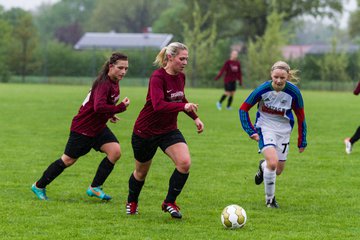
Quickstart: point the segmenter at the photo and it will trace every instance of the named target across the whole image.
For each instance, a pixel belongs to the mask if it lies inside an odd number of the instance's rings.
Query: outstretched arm
[[[225,71],[227,64],[227,62],[225,62],[225,63],[221,69],[218,74],[215,78],[215,80],[217,80],[222,76]]]
[[[360,91],[360,82],[359,80],[357,87],[355,88],[353,93],[356,95],[359,95]]]

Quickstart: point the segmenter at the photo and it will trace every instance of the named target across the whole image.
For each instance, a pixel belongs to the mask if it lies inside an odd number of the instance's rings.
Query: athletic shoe
[[[37,197],[41,200],[48,200],[48,197],[46,195],[46,188],[38,188],[36,185],[36,183],[34,183],[31,188],[31,189]]]
[[[225,108],[228,110],[232,110],[234,108],[230,107]]]
[[[345,151],[348,155],[349,154],[352,152],[352,145],[350,141],[350,138],[346,138],[344,141],[345,145]]]
[[[86,192],[88,196],[92,197],[96,197],[103,200],[111,200],[111,196],[108,195],[104,193],[101,186],[97,187],[92,187],[90,185]]]
[[[176,205],[175,201],[174,203],[169,203],[163,202],[162,205],[162,210],[165,212],[169,212],[172,218],[182,219],[182,215],[180,211],[179,212],[180,208],[180,207]]]
[[[266,202],[266,206],[269,208],[279,208],[279,206],[275,198],[275,195],[272,199],[268,199]]]
[[[222,110],[222,104],[220,102],[216,102],[216,106],[218,110]]]
[[[255,183],[256,185],[260,185],[263,181],[263,176],[262,163],[266,160],[260,160],[259,163],[259,168],[255,176]]]
[[[131,203],[127,203],[126,206],[126,214],[129,215],[133,215],[138,214],[138,203],[134,202],[129,202]]]

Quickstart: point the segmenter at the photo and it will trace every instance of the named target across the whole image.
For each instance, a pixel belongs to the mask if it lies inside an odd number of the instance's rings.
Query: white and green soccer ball
[[[235,229],[243,227],[246,223],[247,219],[246,211],[241,207],[237,205],[233,204],[224,208],[221,215],[221,221],[224,227],[228,229]]]

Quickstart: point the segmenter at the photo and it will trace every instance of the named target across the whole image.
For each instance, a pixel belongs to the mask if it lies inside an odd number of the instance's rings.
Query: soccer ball
[[[245,210],[241,207],[237,205],[233,204],[233,205],[226,206],[222,212],[221,217],[221,221],[225,228],[230,229],[234,229],[243,227],[245,225],[247,218],[247,216]]]

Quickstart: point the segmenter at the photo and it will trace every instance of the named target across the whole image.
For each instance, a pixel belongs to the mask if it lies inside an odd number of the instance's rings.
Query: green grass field
[[[281,209],[267,209],[264,205],[263,186],[256,186],[252,181],[261,157],[257,152],[257,144],[249,139],[241,129],[237,110],[219,112],[214,106],[221,93],[220,89],[187,89],[187,99],[200,104],[199,114],[206,127],[204,134],[198,135],[192,120],[182,113],[179,117],[179,126],[188,142],[193,162],[189,181],[178,199],[184,218],[180,221],[172,220],[169,215],[161,212],[160,206],[165,196],[169,178],[175,166],[159,149],[141,195],[138,216],[126,216],[124,206],[127,195],[128,178],[133,169],[133,159],[130,139],[134,122],[144,102],[146,88],[121,88],[122,97],[128,96],[132,102],[127,112],[118,115],[122,119],[117,125],[109,124],[121,143],[123,156],[103,187],[113,198],[112,202],[104,203],[86,196],[85,191],[90,183],[103,155],[93,151],[81,159],[48,186],[48,195],[52,201],[44,202],[38,201],[30,190],[31,184],[40,177],[45,168],[62,154],[68,137],[70,122],[87,93],[90,87],[82,86],[0,84],[0,184],[1,188],[0,239],[237,239],[358,239],[360,232],[359,222],[360,208],[359,174],[360,164],[360,145],[355,147],[351,155],[345,155],[343,141],[344,137],[351,135],[360,122],[359,99],[349,93],[303,91],[308,128],[308,147],[302,155],[298,153],[296,147],[297,131],[293,132],[289,157],[284,173],[277,180],[276,195]],[[223,208],[230,204],[239,204],[247,210],[248,222],[242,230],[224,230],[220,221],[220,214]],[[238,91],[234,102],[235,110],[250,91]]]

